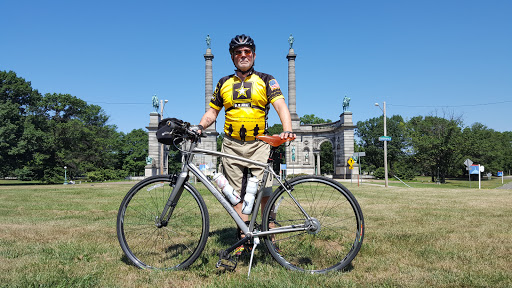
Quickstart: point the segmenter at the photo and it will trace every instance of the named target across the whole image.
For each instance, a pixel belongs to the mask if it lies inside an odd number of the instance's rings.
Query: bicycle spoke
[[[360,241],[353,241],[357,237],[363,237],[357,233],[363,220],[357,205],[350,192],[344,190],[343,186],[331,180],[316,176],[297,177],[290,182],[293,196],[312,219],[306,219],[302,212],[286,191],[280,190],[272,197],[264,214],[264,231],[268,231],[272,227],[292,227],[306,224],[306,231],[290,232],[279,231],[267,238],[266,243],[272,255],[279,263],[288,268],[320,273],[332,270],[339,270],[346,266],[356,255],[360,247]]]
[[[118,219],[118,237],[124,252],[134,264],[142,268],[167,269],[173,269],[184,268],[189,265],[198,257],[206,242],[209,223],[206,208],[198,193],[187,185],[168,223],[163,222],[159,219],[172,189],[168,182],[157,179],[149,179],[147,185],[141,185],[129,194],[121,206]]]

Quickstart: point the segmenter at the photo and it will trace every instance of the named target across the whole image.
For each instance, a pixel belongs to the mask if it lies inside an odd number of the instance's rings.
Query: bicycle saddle
[[[267,135],[259,135],[261,136],[256,136],[256,138],[269,144],[274,147],[277,147],[288,141],[292,141],[296,138],[295,137],[293,138],[281,139],[279,135],[275,135],[271,136]]]

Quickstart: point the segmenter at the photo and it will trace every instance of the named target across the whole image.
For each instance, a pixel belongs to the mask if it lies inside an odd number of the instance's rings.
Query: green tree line
[[[108,124],[109,117],[100,106],[90,104],[74,96],[67,94],[48,93],[43,95],[31,87],[31,83],[18,76],[12,71],[0,71],[0,157],[0,177],[16,177],[22,180],[37,180],[49,183],[62,183],[65,165],[69,176],[73,179],[82,177],[95,181],[123,178],[130,175],[143,175],[148,146],[148,135],[143,129],[135,129],[128,133],[118,132],[116,126]],[[485,166],[485,172],[510,171],[512,167],[512,132],[497,132],[479,123],[466,127],[460,119],[454,117],[418,116],[406,121],[398,114],[387,119],[387,134],[393,138],[388,144],[388,162],[390,174],[407,180],[419,175],[427,175],[442,183],[449,177],[460,177],[468,174],[463,163],[466,158]],[[366,156],[361,158],[362,170],[383,176],[383,143],[377,139],[383,134],[383,116],[356,123],[356,151],[366,151]],[[320,148],[322,162],[321,173],[333,173],[333,156],[331,143],[325,141]],[[300,118],[302,124],[318,124],[332,122],[309,114]],[[169,160],[169,167],[179,167],[180,156],[175,152]],[[281,124],[276,124],[268,129],[271,134],[279,134],[282,130]],[[280,155],[284,156],[284,147],[280,147]],[[279,169],[277,160],[275,170]]]
[[[417,176],[430,176],[433,182],[445,183],[446,178],[469,177],[464,162],[466,158],[485,167],[485,173],[496,175],[497,171],[504,171],[509,174],[512,169],[512,132],[497,132],[480,123],[475,123],[467,127],[458,117],[417,116],[407,121],[397,114],[387,119],[386,124],[387,135],[392,137],[392,141],[388,142],[388,164],[390,177],[396,176],[400,178],[409,180]],[[355,134],[357,139],[355,144],[356,152],[365,152],[365,156],[360,159],[362,171],[372,172],[375,176],[384,178],[384,143],[378,139],[383,135],[384,128],[383,116],[357,122]],[[321,164],[321,174],[332,174],[334,169],[332,144],[327,141],[320,146]],[[319,124],[332,122],[318,117],[313,114],[309,114],[300,118],[302,124]]]
[[[18,76],[12,71],[0,71],[0,132],[0,177],[16,177],[22,180],[37,180],[49,183],[62,183],[65,167],[70,178],[82,177],[95,181],[122,178],[129,175],[140,175],[144,173],[145,159],[147,152],[148,134],[140,128],[127,133],[117,132],[117,126],[107,124],[109,117],[98,105],[91,105],[73,95],[50,93],[43,95],[31,87],[31,83]]]
[[[467,177],[468,173],[464,164],[465,159],[469,159],[478,164],[484,165],[486,173],[496,175],[497,171],[504,171],[510,173],[512,166],[512,132],[497,132],[480,123],[476,123],[466,127],[460,119],[455,117],[425,116],[416,116],[407,121],[397,114],[387,119],[387,135],[392,137],[392,141],[388,141],[388,157],[389,177],[395,175],[400,178],[411,179],[419,175],[430,176],[432,181],[444,183],[447,178]],[[361,158],[362,170],[384,176],[383,161],[383,142],[377,139],[383,134],[383,116],[357,122],[355,135],[359,138],[356,144],[356,150],[365,152],[366,156]]]

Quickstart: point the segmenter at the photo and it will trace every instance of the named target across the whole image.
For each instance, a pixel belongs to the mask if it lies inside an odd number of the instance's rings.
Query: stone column
[[[321,161],[320,152],[317,152],[319,153],[315,153],[317,154],[315,155],[317,159],[317,175],[321,175]]]
[[[209,104],[211,100],[213,93],[213,82],[212,61],[214,58],[210,48],[207,48],[205,55],[204,53],[205,65],[205,112],[210,108]],[[217,143],[216,135],[219,135],[216,131],[216,121],[211,126],[206,129],[206,132],[208,132],[208,137],[202,139],[198,146],[199,148],[216,151]],[[196,157],[195,160],[199,162],[195,164],[204,164],[208,165],[209,169],[203,171],[206,175],[210,175],[216,170],[217,162],[217,157],[209,155],[203,155],[200,157]],[[203,115],[198,115],[198,123],[200,118]]]
[[[287,56],[286,57],[288,60],[288,105],[291,116],[292,124],[292,130],[296,130],[300,129],[300,119],[296,112],[296,87],[295,64],[295,59],[297,55],[295,54],[293,49],[291,47]]]
[[[205,112],[210,108],[209,103],[211,99],[213,92],[213,84],[212,63],[213,58],[214,60],[214,56],[211,52],[211,49],[207,47],[206,54],[204,54],[205,64]],[[215,130],[214,125],[211,126],[213,126],[212,130]]]
[[[147,177],[156,175],[160,174],[158,168],[160,165],[160,154],[159,143],[156,137],[156,132],[158,129],[158,124],[161,119],[160,114],[156,112],[150,112],[150,121],[149,126],[145,127],[148,129],[148,156],[152,159],[152,163],[145,166],[145,176]]]

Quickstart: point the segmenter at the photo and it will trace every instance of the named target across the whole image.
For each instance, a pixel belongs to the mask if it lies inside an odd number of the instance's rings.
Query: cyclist
[[[234,37],[229,44],[229,53],[236,68],[235,73],[221,78],[217,84],[210,103],[210,107],[203,116],[199,124],[199,133],[214,123],[223,106],[225,110],[224,140],[222,146],[222,152],[266,163],[270,150],[270,145],[256,139],[255,136],[262,135],[266,132],[269,107],[271,103],[278,114],[284,130],[280,135],[282,139],[296,137],[292,131],[291,116],[278,83],[274,77],[254,70],[254,64],[256,56],[256,46],[253,39],[243,34]],[[223,173],[231,185],[240,192],[243,200],[245,188],[249,173],[257,177],[261,180],[263,175],[263,168],[223,157],[222,166]],[[267,183],[259,183],[266,186],[261,204],[262,210],[272,192],[272,179],[268,179]],[[242,203],[238,203],[234,208],[244,221],[249,221],[249,216],[242,213]],[[241,246],[235,250],[235,255],[240,255],[245,248]],[[237,236],[242,237],[239,232]]]

